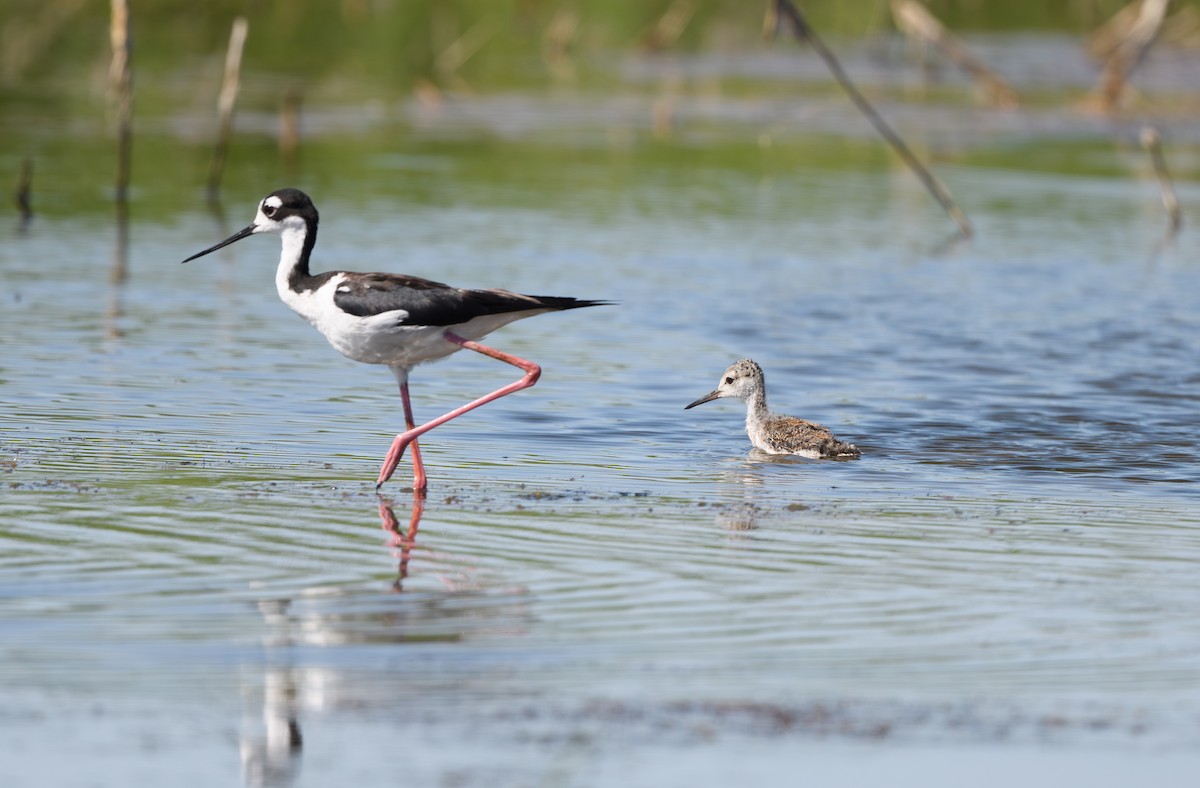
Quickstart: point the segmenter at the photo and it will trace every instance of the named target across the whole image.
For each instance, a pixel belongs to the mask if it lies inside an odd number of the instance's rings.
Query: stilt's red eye
[[[273,217],[277,210],[276,206],[268,204],[263,204],[261,209],[264,215],[269,218]]]

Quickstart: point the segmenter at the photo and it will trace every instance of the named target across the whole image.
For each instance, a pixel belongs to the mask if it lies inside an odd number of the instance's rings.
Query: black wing
[[[529,296],[496,289],[482,290],[461,289],[421,278],[400,275],[347,273],[334,294],[335,305],[346,313],[360,317],[367,317],[402,309],[409,316],[400,323],[405,325],[448,326],[463,323],[483,315],[532,310],[562,310],[609,303],[564,297]]]

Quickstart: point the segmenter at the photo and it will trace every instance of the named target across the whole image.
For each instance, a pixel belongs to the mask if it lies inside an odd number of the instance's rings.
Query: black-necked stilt
[[[854,445],[840,441],[826,427],[795,417],[771,414],[767,406],[764,375],[759,365],[750,359],[743,359],[736,362],[725,371],[716,390],[684,407],[688,409],[715,399],[733,397],[741,400],[747,404],[746,431],[754,447],[771,454],[792,454],[817,459],[851,459],[859,457],[861,453]]]
[[[507,324],[536,314],[612,303],[566,297],[529,296],[498,289],[463,289],[407,275],[338,271],[310,274],[309,265],[318,230],[318,212],[309,197],[299,189],[287,188],[272,192],[260,202],[254,222],[223,241],[182,261],[186,263],[253,234],[274,233],[282,238],[282,251],[276,275],[277,292],[285,304],[316,327],[340,353],[359,362],[388,365],[399,383],[407,431],[396,435],[379,474],[377,488],[390,478],[410,443],[413,450],[414,490],[423,491],[427,483],[416,439],[425,432],[484,404],[534,384],[542,372],[537,364],[480,344],[477,340]],[[408,374],[414,365],[446,357],[464,347],[521,368],[526,374],[516,381],[421,425],[415,425],[408,390]]]

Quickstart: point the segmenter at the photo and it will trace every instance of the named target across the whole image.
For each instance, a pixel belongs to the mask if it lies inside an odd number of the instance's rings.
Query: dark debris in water
[[[81,481],[72,480],[46,479],[37,481],[23,482],[9,482],[8,489],[16,491],[46,491],[69,492],[79,494],[95,494],[101,491],[101,487]]]
[[[535,490],[526,492],[518,493],[516,497],[520,499],[534,501],[542,501],[569,500],[582,501],[584,498],[584,493],[580,492],[554,492],[543,490]]]
[[[786,704],[749,700],[680,701],[647,703],[603,699],[589,701],[574,709],[523,707],[499,713],[500,721],[516,726],[522,738],[547,744],[565,738],[612,736],[634,740],[687,744],[711,741],[723,736],[763,738],[788,737],[907,743],[1016,744],[1062,744],[1131,743],[1162,732],[1182,740],[1200,735],[1200,720],[1153,720],[1140,710],[1125,708],[1083,708],[1076,710],[1037,711],[983,701],[936,704],[903,701],[823,700]]]

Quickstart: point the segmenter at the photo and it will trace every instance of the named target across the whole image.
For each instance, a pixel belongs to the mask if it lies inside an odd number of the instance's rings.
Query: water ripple
[[[458,709],[475,699],[559,697],[565,709],[537,719],[604,718],[587,704],[635,698],[642,714],[712,723],[741,703],[752,727],[777,714],[799,720],[822,703],[835,720],[920,732],[929,714],[938,730],[1004,727],[996,698],[1017,706],[1031,739],[1054,727],[1037,716],[1060,702],[1112,702],[1123,725],[1144,709],[1200,709],[1197,457],[1192,433],[1200,269],[1181,259],[1147,270],[1121,192],[971,173],[981,201],[1067,200],[1102,227],[1060,235],[1040,213],[984,218],[978,246],[937,258],[890,241],[931,229],[910,219],[904,191],[877,178],[808,176],[791,185],[709,172],[703,181],[729,210],[677,211],[678,172],[632,186],[631,208],[595,218],[562,211],[350,202],[323,201],[323,260],[357,259],[450,281],[620,300],[620,307],[533,319],[496,334],[495,344],[544,364],[540,384],[436,430],[421,441],[432,488],[417,532],[408,533],[407,463],[388,486],[392,523],[371,489],[378,465],[402,418],[390,374],[343,360],[275,301],[270,270],[275,250],[249,242],[204,269],[140,265],[123,293],[119,330],[94,295],[105,279],[58,245],[52,219],[4,260],[21,297],[3,316],[10,345],[28,351],[0,359],[0,680],[7,686],[112,685],[133,673],[166,683],[186,666],[201,689],[239,683],[229,666],[292,663],[311,703],[440,713],[420,689]],[[752,457],[736,403],[683,411],[731,360],[748,354],[764,364],[774,407],[823,422],[866,452],[856,463]],[[510,381],[510,369],[461,354],[412,374],[417,417],[429,417]],[[198,216],[169,233],[145,235],[138,257],[173,261],[214,234]],[[847,234],[829,205],[849,201],[882,218],[866,235]]]

